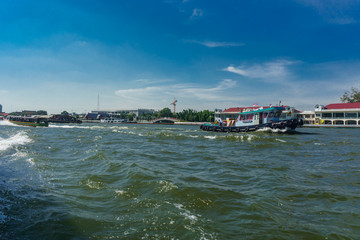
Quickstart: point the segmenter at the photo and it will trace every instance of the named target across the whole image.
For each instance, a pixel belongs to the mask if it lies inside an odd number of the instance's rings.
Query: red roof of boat
[[[336,103],[330,104],[325,106],[326,109],[356,109],[360,108],[360,102],[357,102],[353,103]]]

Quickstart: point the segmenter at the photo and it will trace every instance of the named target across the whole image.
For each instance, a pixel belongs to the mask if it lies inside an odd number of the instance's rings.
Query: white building
[[[319,125],[319,124],[330,125],[335,125],[356,126],[360,126],[360,101],[355,103],[337,103],[326,105],[327,106],[317,105],[315,107],[315,113],[314,124]]]
[[[153,114],[156,111],[152,109],[138,109],[136,110],[96,110],[91,112],[91,113],[100,114],[105,114],[111,116],[119,115],[123,113],[128,113],[126,114],[134,113],[136,116],[137,117],[141,116],[142,114],[149,113]]]

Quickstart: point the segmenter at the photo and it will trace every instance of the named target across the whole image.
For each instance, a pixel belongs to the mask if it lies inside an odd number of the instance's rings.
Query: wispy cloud
[[[236,47],[243,46],[246,44],[239,42],[223,42],[209,41],[205,41],[189,40],[185,41],[187,42],[194,43],[202,45],[210,48],[225,47]]]
[[[237,82],[231,79],[224,79],[214,86],[210,84],[206,85],[188,84],[161,85],[148,87],[139,88],[121,89],[114,92],[124,103],[128,102],[137,106],[148,107],[164,107],[164,103],[166,103],[175,97],[185,105],[194,107],[209,104],[214,104],[214,102],[218,104],[225,101],[233,101],[240,98],[227,94],[236,86]]]
[[[191,19],[195,19],[203,16],[204,13],[202,9],[193,9],[192,14],[190,18]]]
[[[230,72],[243,76],[243,77],[254,78],[262,79],[266,81],[274,81],[274,78],[275,79],[282,82],[284,78],[290,75],[290,73],[287,67],[296,63],[298,63],[294,61],[280,60],[275,60],[277,61],[268,62],[260,64],[246,65],[241,65],[237,67],[231,66],[229,66],[222,70]]]
[[[146,85],[150,85],[163,83],[167,83],[174,82],[174,80],[172,79],[138,79],[133,81],[139,83]]]
[[[325,1],[321,0],[295,0],[303,5],[312,7],[318,11],[319,15],[323,17],[327,22],[334,24],[341,24],[339,25],[358,23],[358,16],[353,11],[354,8],[358,8],[360,5],[360,0],[329,0]]]

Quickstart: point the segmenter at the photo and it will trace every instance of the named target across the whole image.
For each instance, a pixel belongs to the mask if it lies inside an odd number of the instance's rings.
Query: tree
[[[64,115],[68,116],[70,114],[66,111],[64,111],[60,114],[63,115],[64,117]]]
[[[360,102],[360,90],[357,88],[353,87],[352,86],[351,91],[345,91],[345,92],[341,98],[340,97],[341,102],[351,103],[356,102]]]
[[[164,117],[173,117],[173,115],[170,109],[169,108],[165,108],[161,110],[160,111],[158,114],[158,116],[159,118]]]
[[[47,115],[47,111],[43,110],[38,110],[35,115]]]
[[[136,119],[136,114],[134,113],[129,113],[126,117],[129,121],[133,121],[134,119],[135,117]]]

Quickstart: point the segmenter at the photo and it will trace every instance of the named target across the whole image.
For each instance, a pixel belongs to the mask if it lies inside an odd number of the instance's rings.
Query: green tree
[[[347,103],[360,102],[360,90],[357,88],[353,87],[352,86],[351,91],[345,91],[345,92],[341,98],[340,97],[341,102]]]
[[[68,116],[70,114],[66,111],[64,111],[60,113],[62,114],[60,115],[63,115],[66,116],[64,115]]]
[[[173,117],[173,114],[169,108],[165,108],[161,110],[160,110],[158,114],[158,116],[159,118],[164,117]]]
[[[135,113],[131,113],[126,116],[126,117],[129,121],[133,121],[135,119],[136,115]]]
[[[47,111],[43,110],[40,110],[36,111],[35,115],[47,115]]]

